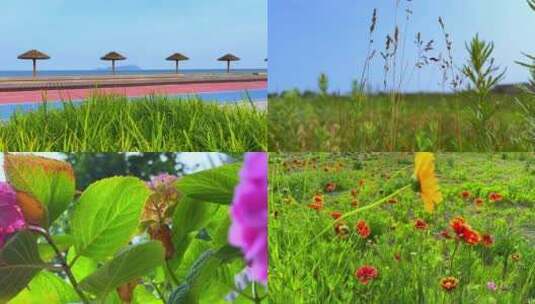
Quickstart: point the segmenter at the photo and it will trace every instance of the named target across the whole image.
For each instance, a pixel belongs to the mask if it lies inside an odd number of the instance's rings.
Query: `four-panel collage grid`
[[[114,304],[269,304],[462,304],[535,304],[535,39],[535,0],[330,0],[146,0],[126,1],[3,0],[0,6],[0,303],[27,304],[109,303]]]

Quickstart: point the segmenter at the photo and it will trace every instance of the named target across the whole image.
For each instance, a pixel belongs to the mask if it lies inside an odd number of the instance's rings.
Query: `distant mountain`
[[[121,66],[116,66],[116,71],[141,71],[142,69],[142,68],[136,65],[119,65]],[[109,67],[104,68],[100,67],[96,69],[98,70],[111,70],[111,66]]]
[[[495,86],[493,90],[491,90],[495,93],[504,94],[518,94],[523,92],[521,86],[528,86],[528,83],[518,83],[514,84],[503,84]],[[535,87],[531,89],[535,91]]]

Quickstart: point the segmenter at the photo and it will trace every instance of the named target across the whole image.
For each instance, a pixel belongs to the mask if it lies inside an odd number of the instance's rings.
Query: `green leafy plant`
[[[318,79],[318,87],[322,95],[327,95],[328,92],[329,82],[327,74],[321,73]]]
[[[24,151],[105,152],[128,151],[218,151],[241,152],[267,150],[266,137],[266,111],[256,111],[249,103],[243,102],[239,104],[224,104],[211,102],[194,97],[185,99],[163,96],[152,96],[131,100],[125,96],[98,94],[98,92],[82,102],[77,103],[66,100],[54,108],[44,102],[36,111],[26,112],[17,112],[5,121],[0,121],[0,151]]]
[[[493,116],[499,109],[500,103],[489,101],[491,91],[499,81],[505,77],[506,70],[499,72],[500,68],[495,65],[492,55],[494,48],[494,44],[480,39],[477,34],[466,47],[469,54],[469,59],[462,69],[463,73],[470,81],[476,97],[474,103],[470,104],[472,112],[472,116],[470,121],[474,128],[479,133],[487,135],[488,141],[488,145],[495,141],[495,136],[489,127],[489,123]]]
[[[523,90],[532,97],[527,100],[523,101],[518,98],[516,100],[524,112],[524,117],[528,127],[527,131],[535,143],[535,56],[527,54],[523,54],[529,62],[523,62],[519,61],[515,62],[528,69],[530,74],[530,78],[527,86],[523,86]],[[535,0],[528,0],[527,2],[531,9],[535,12]]]
[[[178,303],[222,303],[226,295],[233,290],[234,275],[246,267],[240,250],[229,245],[226,239],[230,223],[229,208],[238,179],[239,163],[225,165],[179,178],[168,174],[154,177],[148,183],[131,176],[118,176],[101,179],[91,183],[79,194],[75,193],[75,175],[69,163],[29,155],[5,154],[5,170],[8,183],[16,192],[17,200],[27,224],[9,236],[0,250],[0,302],[19,303]],[[236,303],[260,302],[260,295],[255,291],[242,290]]]

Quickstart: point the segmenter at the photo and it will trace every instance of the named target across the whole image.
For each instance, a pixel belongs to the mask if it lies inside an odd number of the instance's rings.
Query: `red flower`
[[[374,279],[378,277],[378,272],[376,268],[372,266],[366,265],[364,265],[357,269],[355,273],[355,276],[362,284],[367,285],[369,281]]]
[[[451,220],[450,225],[456,234],[459,235],[463,234],[466,228],[466,222],[464,218],[460,217],[456,217]]]
[[[475,199],[474,202],[477,207],[478,205],[478,207],[483,205],[484,201],[483,199],[478,197],[478,198]]]
[[[327,184],[325,188],[326,192],[334,192],[336,188],[336,184],[332,182],[331,182],[327,183]]]
[[[398,252],[396,252],[394,256],[395,260],[399,262],[401,259],[401,254]]]
[[[498,202],[502,200],[503,198],[504,197],[500,194],[495,192],[493,192],[489,194],[489,200],[493,202]]]
[[[330,211],[330,216],[334,219],[336,220],[340,218],[343,214],[342,212],[338,211],[332,211],[331,213]]]
[[[354,209],[355,208],[357,207],[359,202],[358,199],[354,198],[355,199],[352,199],[351,205]]]
[[[458,279],[457,279],[454,277],[446,277],[442,279],[441,280],[441,286],[444,290],[449,292],[453,290],[457,287],[458,283]]]
[[[360,187],[364,186],[365,182],[365,180],[364,179],[360,179],[359,181],[359,185]]]
[[[427,229],[428,225],[423,219],[417,219],[415,222],[415,228],[418,229],[423,230]]]
[[[480,234],[476,231],[471,229],[466,229],[463,235],[463,239],[466,240],[464,241],[470,245],[474,245],[478,244],[481,240],[481,238]]]
[[[455,217],[450,223],[450,225],[457,235],[458,238],[462,239],[467,243],[471,245],[475,245],[481,241],[481,237],[478,232],[472,229],[470,225],[468,225],[464,219],[465,218],[459,217]]]
[[[483,234],[482,236],[481,243],[486,247],[491,247],[493,243],[493,240],[490,234]]]
[[[465,190],[466,191],[462,191],[460,194],[463,199],[466,199],[470,198],[471,194],[470,192]]]
[[[359,220],[356,225],[355,228],[358,234],[364,239],[368,238],[371,232],[371,230],[367,223],[363,220]]]
[[[358,194],[358,190],[353,188],[351,191],[351,196],[355,198]]]

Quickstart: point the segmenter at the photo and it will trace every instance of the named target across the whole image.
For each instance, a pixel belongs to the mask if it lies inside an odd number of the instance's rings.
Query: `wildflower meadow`
[[[388,12],[399,17],[384,37],[380,37],[377,29],[389,21],[380,18],[386,9],[370,11],[370,27],[360,27],[356,33],[358,41],[362,41],[368,51],[358,62],[347,62],[344,67],[348,71],[361,62],[360,71],[355,71],[350,92],[337,92],[330,89],[329,75],[336,80],[338,75],[321,74],[317,76],[317,89],[293,89],[277,92],[271,92],[269,100],[269,150],[282,152],[301,151],[343,152],[380,151],[396,152],[421,151],[467,152],[514,152],[533,151],[535,143],[535,98],[535,58],[529,49],[515,55],[515,59],[510,62],[499,62],[496,58],[497,50],[504,46],[495,44],[490,36],[484,37],[474,31],[468,41],[456,41],[448,21],[441,16],[437,16],[434,23],[425,25],[439,31],[432,36],[426,35],[426,28],[414,28],[422,25],[419,16],[413,9],[416,1],[396,0]],[[429,72],[436,73],[439,88],[410,88],[409,84]],[[508,83],[506,77],[510,72],[509,66],[525,69],[527,76],[515,83]],[[535,19],[535,0],[507,2],[510,6],[526,8]],[[338,53],[345,54],[345,46],[340,45],[332,47],[330,57],[336,58]],[[490,26],[503,27],[496,19]],[[473,31],[468,25],[463,31]],[[413,52],[404,51],[412,48]]]
[[[270,155],[269,225],[270,265],[269,281],[270,295],[273,303],[288,303],[285,299],[292,299],[292,303],[535,303],[535,153],[415,153],[283,153]]]
[[[236,155],[224,164],[189,174],[169,167],[166,173],[151,175],[145,180],[133,175],[101,178],[89,182],[87,187],[79,188],[77,181],[106,170],[93,165],[88,172],[80,172],[80,165],[72,165],[67,161],[26,154],[3,154],[6,181],[0,182],[0,303],[48,304],[81,303],[262,303],[267,295],[267,153],[249,153],[244,155]],[[102,154],[93,159],[117,159],[115,154]],[[65,160],[89,158],[87,154],[79,157],[71,154]],[[137,164],[144,168],[161,162],[154,161],[149,164]]]

